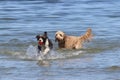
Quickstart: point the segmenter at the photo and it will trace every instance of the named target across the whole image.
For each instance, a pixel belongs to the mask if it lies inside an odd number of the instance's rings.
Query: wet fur
[[[60,48],[73,49],[79,49],[83,47],[83,43],[87,41],[89,42],[92,38],[93,34],[92,36],[92,30],[89,28],[88,28],[85,34],[81,36],[69,36],[64,33],[65,32],[60,31],[56,32],[56,36],[55,37],[57,42],[58,40],[58,47]],[[57,36],[57,35],[61,35],[62,36]],[[60,37],[62,38],[59,38]]]
[[[39,54],[41,50],[42,51],[44,56],[45,55],[53,48],[53,46],[52,41],[48,38],[47,33],[48,32],[44,32],[44,35],[41,36],[39,35],[36,36],[38,43],[38,52]],[[39,39],[41,38],[42,39],[44,44],[42,45],[39,44]]]

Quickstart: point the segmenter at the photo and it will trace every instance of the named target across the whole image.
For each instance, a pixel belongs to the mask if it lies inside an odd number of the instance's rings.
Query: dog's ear
[[[40,35],[37,35],[36,38],[38,41],[40,37]]]
[[[44,35],[44,37],[47,38],[48,36],[47,37],[47,32],[45,30]]]

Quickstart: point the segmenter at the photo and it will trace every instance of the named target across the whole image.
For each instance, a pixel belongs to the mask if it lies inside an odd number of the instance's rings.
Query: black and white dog
[[[48,32],[43,32],[45,33],[41,36],[42,35],[38,35],[36,36],[38,43],[38,54],[42,53],[43,57],[44,56],[48,53],[49,53],[49,52],[53,47],[52,41],[48,38],[47,33]]]

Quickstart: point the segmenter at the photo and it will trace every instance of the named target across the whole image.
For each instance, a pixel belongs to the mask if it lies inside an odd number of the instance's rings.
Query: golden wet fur
[[[89,42],[92,38],[93,34],[92,36],[92,30],[89,28],[88,28],[85,34],[81,36],[69,36],[65,34],[65,33],[61,31],[57,31],[55,35],[56,42],[57,40],[58,42],[58,47],[60,48],[73,49],[79,49],[83,47],[83,43],[86,41],[88,41]]]

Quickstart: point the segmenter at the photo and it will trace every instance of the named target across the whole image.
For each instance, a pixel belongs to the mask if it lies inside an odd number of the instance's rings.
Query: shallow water
[[[119,10],[120,5],[118,0],[108,0],[110,1],[104,0],[67,0],[33,0],[35,1],[29,0],[7,0],[3,1],[0,1],[0,58],[0,80],[97,80],[119,80],[120,68],[120,40],[119,42],[120,36],[120,13],[120,8]],[[84,48],[80,50],[59,50],[57,47],[57,43],[55,43],[54,36],[56,31],[59,30],[65,31],[64,32],[69,35],[74,35],[78,36],[84,34],[88,27],[92,28],[94,36],[92,42],[84,44]],[[43,34],[44,31],[47,31],[50,39],[52,39],[54,45],[54,49],[51,52],[46,58],[48,64],[42,65],[38,63],[36,55],[36,47],[37,45],[35,37],[38,34]]]

